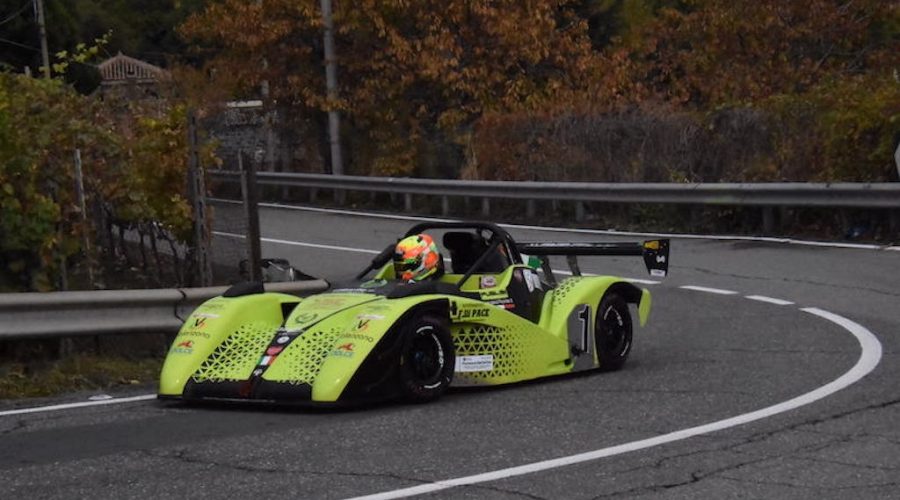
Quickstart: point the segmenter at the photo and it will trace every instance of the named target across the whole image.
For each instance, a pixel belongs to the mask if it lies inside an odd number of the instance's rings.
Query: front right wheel
[[[619,295],[615,293],[607,293],[603,298],[600,303],[595,321],[595,343],[600,369],[604,371],[615,371],[621,369],[624,365],[630,352],[632,344],[632,320],[627,302]]]
[[[400,376],[401,390],[406,400],[416,403],[428,402],[436,399],[444,393],[451,383],[455,367],[455,358],[452,338],[448,328],[440,318],[427,315],[405,324],[403,332],[403,344],[400,356]]]

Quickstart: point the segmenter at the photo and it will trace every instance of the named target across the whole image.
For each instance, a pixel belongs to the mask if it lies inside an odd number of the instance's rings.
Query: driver
[[[423,233],[403,238],[396,246],[393,261],[396,278],[404,282],[419,282],[428,278],[439,278],[444,272],[444,264],[443,259],[432,237]]]

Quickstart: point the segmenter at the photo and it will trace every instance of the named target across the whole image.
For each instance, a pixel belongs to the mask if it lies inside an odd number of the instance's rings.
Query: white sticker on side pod
[[[493,370],[493,355],[477,355],[473,356],[456,356],[455,372],[466,372],[489,371]]]

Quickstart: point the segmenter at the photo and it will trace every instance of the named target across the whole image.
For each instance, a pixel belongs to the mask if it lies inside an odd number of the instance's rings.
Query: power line
[[[11,40],[3,38],[0,38],[0,42],[9,44],[37,52],[41,52],[42,51],[38,48]]]
[[[14,13],[4,19],[0,21],[0,25],[5,24],[13,20],[23,13],[28,7],[32,5],[32,1],[28,1]]]

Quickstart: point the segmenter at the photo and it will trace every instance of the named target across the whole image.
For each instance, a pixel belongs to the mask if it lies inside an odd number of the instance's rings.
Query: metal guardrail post
[[[775,213],[774,208],[770,206],[767,206],[762,208],[763,232],[766,234],[773,234],[775,230]]]
[[[526,205],[526,216],[529,218],[534,218],[536,215],[536,201],[532,199],[528,199]]]
[[[481,207],[481,215],[486,218],[490,217],[490,199],[486,197],[482,198]]]
[[[441,197],[441,212],[442,216],[448,216],[450,213],[450,209],[449,196],[446,196],[446,195]]]
[[[584,202],[580,201],[575,201],[575,218],[576,222],[583,222],[585,218],[585,209]]]
[[[412,212],[413,208],[412,201],[412,194],[410,193],[404,193],[404,209],[407,213]]]

